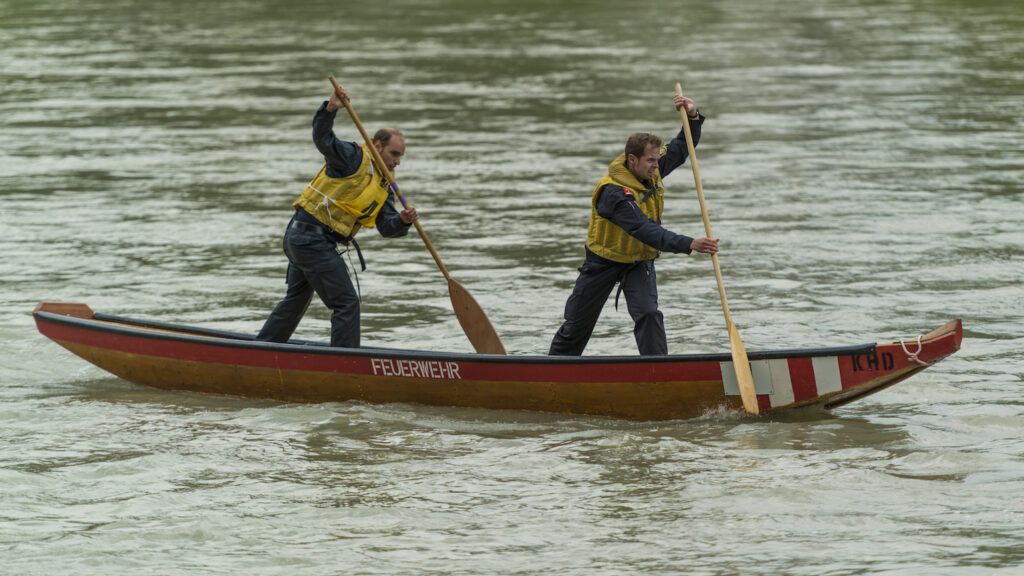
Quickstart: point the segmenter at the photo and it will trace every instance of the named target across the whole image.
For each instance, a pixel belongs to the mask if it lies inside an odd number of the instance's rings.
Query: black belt
[[[359,246],[354,237],[343,237],[339,234],[322,226],[311,224],[294,219],[289,222],[288,228],[304,233],[324,236],[336,243],[341,243],[347,246],[350,242],[353,245],[357,253],[361,267],[361,272],[366,270],[365,261]]]
[[[303,233],[327,236],[329,238],[333,241],[347,244],[350,239],[343,238],[337,233],[318,225],[308,223],[293,219],[289,224],[290,228]]]

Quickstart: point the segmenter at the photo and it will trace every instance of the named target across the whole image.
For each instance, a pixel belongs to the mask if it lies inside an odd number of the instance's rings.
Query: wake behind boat
[[[730,353],[648,357],[628,356],[557,357],[430,352],[382,348],[333,348],[323,343],[293,340],[284,344],[261,342],[248,335],[94,313],[86,304],[43,302],[32,312],[40,332],[66,349],[110,373],[134,383],[164,389],[299,402],[337,402],[402,403],[579,414],[639,420],[661,420],[693,418],[721,408],[743,410]],[[796,410],[834,408],[886,388],[917,373],[960,349],[963,336],[961,320],[954,320],[920,337],[852,346],[752,352],[748,354],[760,412],[773,414]]]

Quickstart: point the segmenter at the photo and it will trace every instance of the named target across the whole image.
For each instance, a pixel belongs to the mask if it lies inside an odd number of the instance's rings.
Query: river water
[[[1024,574],[1024,336],[1024,156],[1021,145],[1024,78],[1024,11],[1017,0],[834,0],[681,2],[400,0],[390,3],[0,0],[0,573],[7,574],[861,574]],[[678,131],[671,98],[677,80],[708,117],[698,155],[732,310],[749,350],[858,343],[922,334],[952,318],[963,318],[966,338],[960,353],[892,388],[814,420],[750,420],[728,411],[681,422],[639,423],[535,413],[353,404],[293,405],[145,389],[105,374],[38,335],[28,313],[41,300],[85,301],[101,312],[254,333],[284,291],[280,240],[291,202],[321,162],[308,137],[311,114],[328,93],[330,72],[346,84],[367,127],[400,126],[410,147],[398,175],[446,265],[483,306],[512,354],[545,353],[581,261],[591,188],[631,131]],[[418,238],[390,240],[363,235],[369,270],[361,275],[364,343],[431,350],[471,350],[451,311],[446,285]],[[709,259],[667,255],[658,264],[671,354],[729,349]],[[702,236],[691,175],[685,167],[668,179],[667,227]],[[628,315],[608,305],[587,354],[635,353]],[[296,336],[326,340],[330,314],[314,304]],[[344,115],[338,115],[338,134],[358,138]]]

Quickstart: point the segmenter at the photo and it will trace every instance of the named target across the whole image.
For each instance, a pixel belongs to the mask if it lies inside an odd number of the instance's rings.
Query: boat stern
[[[95,315],[89,306],[83,303],[49,302],[44,301],[38,304],[32,312],[33,316],[37,316],[39,312],[46,312],[58,315],[68,316],[86,319],[92,319]]]

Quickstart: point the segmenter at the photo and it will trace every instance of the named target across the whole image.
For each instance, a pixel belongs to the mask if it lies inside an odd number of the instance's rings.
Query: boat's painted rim
[[[572,364],[633,363],[726,362],[732,359],[729,353],[652,356],[597,356],[569,357],[534,355],[520,355],[508,356],[455,352],[435,352],[375,347],[367,347],[355,349],[332,347],[323,342],[294,340],[288,343],[257,342],[252,335],[152,321],[146,321],[107,314],[97,313],[91,318],[82,318],[38,310],[33,313],[40,320],[84,329],[149,339],[179,341],[200,344],[280,352],[342,356],[365,356],[430,359],[441,358],[474,362],[521,364]],[[837,356],[871,353],[876,347],[876,342],[861,345],[747,352],[749,360],[762,360],[799,357]],[[173,333],[152,331],[147,329],[176,331]]]

